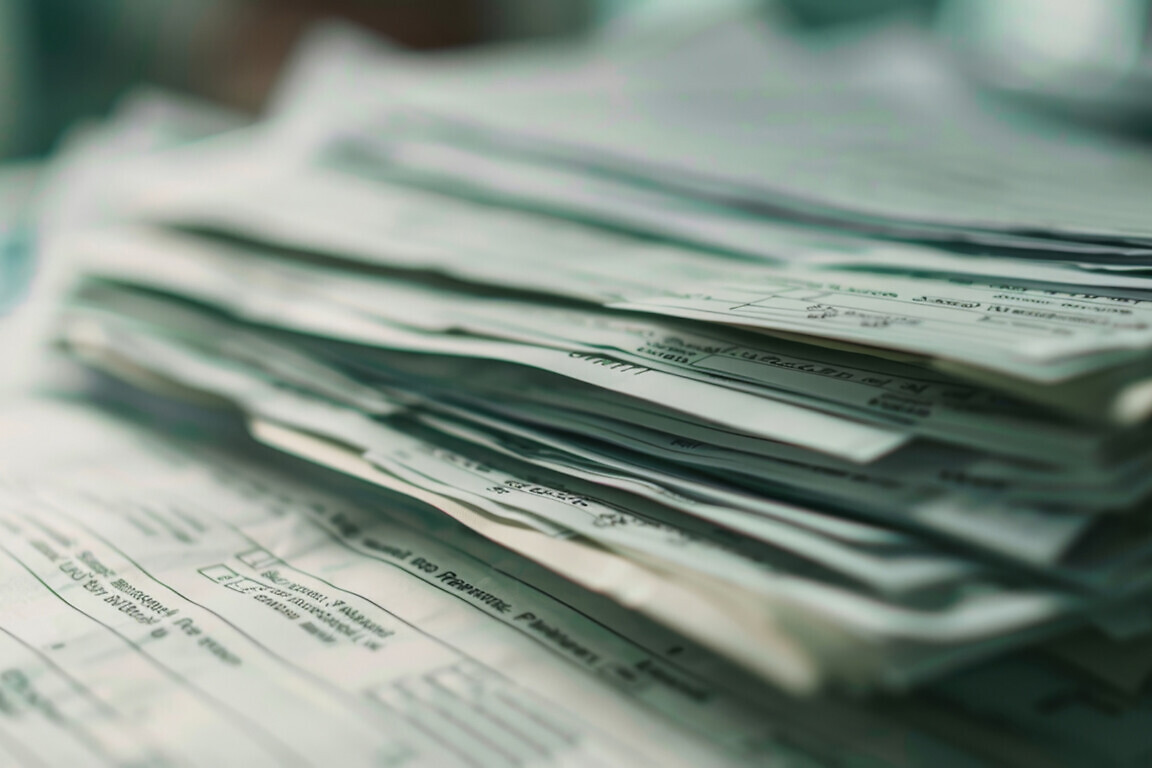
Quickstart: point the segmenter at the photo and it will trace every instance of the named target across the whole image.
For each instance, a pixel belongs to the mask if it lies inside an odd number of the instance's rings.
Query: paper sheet
[[[0,545],[0,690],[5,706],[0,721],[0,750],[21,762],[187,765],[251,764],[348,765],[712,764],[737,759],[772,760],[768,725],[672,656],[602,626],[534,586],[451,547],[452,535],[418,531],[389,516],[386,508],[331,495],[259,464],[169,441],[80,405],[26,403],[4,409],[5,435],[0,444],[3,541]]]
[[[359,105],[365,130],[386,141],[411,109],[447,135],[497,149],[513,146],[520,152],[610,175],[665,184],[703,197],[835,214],[849,220],[869,219],[879,225],[933,226],[1148,239],[1147,206],[1141,191],[1152,174],[1152,159],[1143,147],[1019,114],[991,113],[957,87],[912,90],[893,77],[866,82],[871,49],[832,63],[734,22],[702,43],[643,66],[544,68],[535,80],[511,86],[497,77],[441,77],[385,71],[384,62],[362,59],[358,87],[376,95],[377,102]],[[724,79],[707,61],[715,57],[753,72]],[[1052,156],[1061,156],[1060,178],[1053,177]],[[710,73],[713,77],[692,76],[693,69]],[[916,64],[930,70],[932,63],[922,58]],[[1070,174],[1079,180],[1073,185],[1062,183]],[[894,44],[881,37],[873,45]]]

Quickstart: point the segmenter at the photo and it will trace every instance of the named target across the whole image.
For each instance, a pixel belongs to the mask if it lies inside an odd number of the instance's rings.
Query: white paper
[[[891,457],[872,468],[836,462],[786,446],[696,427],[692,423],[595,400],[579,403],[571,397],[557,399],[557,389],[525,387],[507,375],[499,375],[500,396],[476,398],[449,390],[442,394],[424,383],[410,391],[395,390],[394,412],[401,402],[445,411],[440,395],[464,406],[445,410],[470,422],[486,425],[639,477],[657,478],[669,487],[760,513],[761,505],[738,500],[713,483],[686,478],[668,468],[680,465],[698,470],[719,469],[742,476],[756,486],[765,481],[787,495],[838,505],[853,504],[856,512],[884,521],[917,522],[980,546],[991,540],[993,551],[1022,557],[1027,561],[1054,564],[1093,523],[1092,512],[1114,496],[1108,476],[1047,473],[988,460],[974,462],[945,454],[935,459],[931,447]],[[79,345],[110,346],[144,366],[185,383],[225,395],[257,413],[325,434],[351,437],[364,447],[390,442],[372,434],[387,430],[363,426],[354,414],[331,409],[301,422],[311,410],[274,387],[223,361],[212,362],[124,326],[123,322],[97,315],[90,321],[82,319],[68,335]],[[629,455],[587,447],[554,431],[556,427],[631,450]],[[262,357],[229,342],[227,353],[239,353],[240,361],[276,372],[281,366],[264,366]],[[896,573],[872,570],[866,580],[889,591],[899,583]],[[484,375],[464,370],[444,373],[449,382],[463,375],[482,390]],[[408,446],[401,455],[411,457],[428,449],[399,434],[392,441]],[[1062,506],[1083,503],[1088,509],[1036,510],[1036,500]],[[1024,525],[1028,536],[999,536],[1000,528]],[[484,413],[509,416],[514,422],[485,422]],[[223,327],[200,332],[226,337],[234,334]],[[503,517],[520,517],[492,498]],[[543,518],[566,528],[581,527],[547,515]],[[441,492],[451,497],[455,484],[440,482]],[[320,391],[305,379],[296,379],[305,390]],[[525,420],[550,430],[545,432],[525,428]],[[811,523],[824,530],[828,524],[818,518]],[[656,461],[636,460],[636,456],[655,456]],[[336,399],[351,404],[356,401],[336,395]],[[1117,503],[1132,493],[1126,489]],[[834,560],[822,561],[836,569]]]
[[[1051,291],[943,280],[829,271],[783,273],[761,284],[697,284],[676,292],[663,292],[612,305],[619,308],[654,312],[729,324],[799,333],[942,357],[1036,381],[1055,382],[1100,366],[1092,354],[1142,349],[1152,344],[1152,306],[1146,300],[1114,298],[1075,291]]]
[[[830,585],[769,570],[756,571],[725,552],[684,541],[670,549],[669,530],[642,521],[621,508],[613,509],[603,521],[623,526],[623,532],[595,532],[596,525],[581,521],[580,513],[570,507],[573,501],[590,513],[597,504],[593,499],[576,497],[514,478],[509,486],[503,473],[463,457],[423,444],[382,424],[365,423],[354,433],[343,432],[338,425],[324,426],[315,420],[308,420],[315,433],[353,449],[353,455],[362,456],[407,486],[420,488],[436,497],[487,510],[493,517],[503,517],[498,507],[505,504],[579,530],[592,539],[672,563],[680,559],[674,548],[694,549],[687,561],[674,569],[682,575],[686,568],[705,572],[758,594],[769,611],[800,608],[809,620],[831,617],[858,632],[937,643],[947,638],[959,643],[972,642],[992,634],[1048,621],[1070,609],[1073,603],[1067,596],[1040,590],[998,590],[965,598],[944,611],[919,611],[868,599]],[[307,413],[307,399],[297,398],[297,404],[283,416],[286,425],[299,431],[297,413]],[[180,372],[159,360],[163,371],[179,380]],[[214,390],[226,395],[228,386],[216,383]],[[137,358],[140,364],[147,365],[146,358]],[[138,345],[138,353],[150,345]],[[259,414],[259,403],[252,408]]]
[[[626,633],[614,632],[527,583],[453,548],[444,537],[422,533],[355,501],[347,501],[232,456],[196,453],[78,405],[23,403],[5,408],[0,490],[5,499],[0,548],[0,689],[8,706],[0,723],[0,746],[21,762],[179,765],[266,764],[348,765],[679,764],[773,760],[771,739],[753,746],[769,725],[690,668]],[[705,693],[685,697],[677,685]]]
[[[423,332],[345,309],[297,279],[263,285],[237,281],[236,276],[203,263],[198,270],[192,260],[181,260],[181,270],[163,268],[149,272],[120,271],[125,278],[171,290],[223,308],[249,320],[374,347],[406,351],[504,361],[544,370],[693,416],[763,438],[785,441],[858,461],[870,461],[907,442],[908,436],[900,432],[729,389],[719,398],[712,384],[665,373],[643,365],[629,364],[604,355],[573,353],[558,349],[470,337]],[[96,248],[131,247],[131,243],[112,242]],[[145,241],[135,245],[156,248]],[[83,243],[72,246],[85,252]]]
[[[407,76],[365,59],[354,85],[376,99],[359,105],[363,129],[386,143],[407,110],[416,110],[444,134],[498,149],[507,147],[607,174],[666,184],[703,197],[774,205],[912,227],[929,225],[1148,239],[1146,186],[1152,175],[1152,156],[1142,146],[1016,113],[991,112],[957,88],[913,89],[894,77],[866,82],[889,39],[844,60],[824,60],[770,35],[756,36],[734,23],[705,42],[662,61],[596,68],[595,63],[560,71],[545,69],[532,81],[513,87],[498,77],[430,76]],[[915,66],[931,70],[933,62],[922,56]],[[714,58],[728,66],[708,66]]]

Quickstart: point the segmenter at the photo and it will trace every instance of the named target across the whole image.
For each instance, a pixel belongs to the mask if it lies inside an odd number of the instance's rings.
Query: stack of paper
[[[899,692],[1078,629],[1136,642],[1152,629],[1152,526],[1145,508],[1152,489],[1152,281],[1137,269],[1152,254],[1148,198],[1136,194],[1152,177],[1152,154],[998,121],[970,109],[931,113],[872,83],[833,84],[826,70],[750,73],[730,81],[711,55],[759,46],[740,28],[707,33],[659,55],[629,58],[616,50],[525,52],[422,64],[323,39],[285,91],[282,111],[265,125],[125,163],[99,224],[53,243],[56,258],[79,260],[85,273],[62,322],[61,341],[83,359],[149,390],[236,406],[259,441],[430,504],[468,528],[793,693]],[[1009,742],[981,742],[1003,764],[1048,764],[1030,739],[1053,725],[1025,716],[1060,680],[1030,660],[945,683],[919,713],[962,743],[978,726],[954,713],[994,706],[996,685],[1012,685],[1020,700],[1002,707]],[[1082,665],[1111,652],[1105,648],[1063,650]],[[1135,765],[1118,747],[1102,764]],[[1076,745],[1090,761],[1111,747]]]

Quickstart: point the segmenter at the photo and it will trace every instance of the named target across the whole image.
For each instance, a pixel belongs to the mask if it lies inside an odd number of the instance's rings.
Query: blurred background
[[[102,115],[132,84],[149,83],[207,98],[230,107],[257,112],[295,42],[308,27],[322,18],[341,17],[358,23],[407,48],[437,50],[520,39],[587,35],[634,14],[675,14],[689,7],[724,6],[728,0],[0,0],[0,158],[37,156],[48,151],[66,127],[81,118]],[[1152,58],[1149,54],[1149,0],[763,0],[749,0],[775,22],[790,25],[799,34],[822,36],[843,28],[871,25],[897,14],[912,19],[972,77],[995,91],[1105,123],[1145,126],[1152,122]]]
[[[148,83],[208,98],[235,109],[257,110],[298,38],[318,19],[337,17],[354,21],[408,48],[434,50],[516,38],[578,34],[592,26],[600,11],[601,0],[0,0],[0,157],[38,155],[49,150],[64,128],[79,119],[106,113],[117,97],[135,84]]]

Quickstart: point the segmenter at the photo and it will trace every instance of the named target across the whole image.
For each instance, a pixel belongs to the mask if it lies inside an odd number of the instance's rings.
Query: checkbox
[[[204,568],[197,570],[201,575],[216,583],[223,583],[234,579],[238,577],[238,573],[226,565],[220,564]]]
[[[255,569],[259,569],[278,564],[282,562],[279,558],[266,550],[261,548],[256,548],[238,554],[237,557],[243,563]]]
[[[267,585],[249,578],[239,578],[224,585],[229,589],[245,594],[264,591],[269,588]]]

